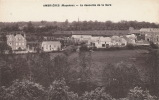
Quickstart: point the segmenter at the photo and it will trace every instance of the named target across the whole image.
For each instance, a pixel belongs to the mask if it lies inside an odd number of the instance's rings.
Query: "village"
[[[39,36],[27,36],[24,31],[11,32],[5,33],[8,35],[2,36],[1,37],[1,44],[6,44],[11,48],[12,52],[13,53],[17,54],[28,53],[47,52],[62,51],[66,48],[71,45],[74,45],[79,47],[81,44],[85,44],[88,48],[105,49],[116,47],[120,47],[120,48],[128,46],[126,45],[141,46],[146,46],[150,45],[150,42],[155,43],[153,44],[159,45],[159,28],[142,28],[139,30],[135,30],[134,28],[130,27],[129,30],[116,30],[96,31],[65,31],[57,32],[57,34],[69,34],[68,36],[64,36],[50,35],[49,36],[45,35],[40,37]],[[5,53],[4,51],[5,54],[9,54],[9,49],[8,51],[6,47]],[[4,40],[4,37],[6,37],[6,40]]]
[[[159,100],[159,16],[159,0],[0,0],[0,100]]]

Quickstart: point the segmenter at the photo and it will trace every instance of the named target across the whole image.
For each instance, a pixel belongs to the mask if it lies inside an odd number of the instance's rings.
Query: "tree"
[[[133,90],[132,88],[128,94],[128,98],[127,96],[128,100],[158,100],[156,96],[155,96],[150,95],[149,91],[147,90],[145,90],[145,91],[140,88],[142,87],[135,87]]]
[[[27,32],[34,33],[35,32],[35,28],[30,20],[27,25],[28,26],[24,28],[24,31]]]
[[[53,66],[54,78],[57,79],[62,79],[63,78],[68,79],[69,77],[68,78],[69,70],[69,65],[68,67],[67,57],[64,55],[58,55],[53,59],[54,65]]]
[[[99,87],[94,90],[90,92],[86,92],[82,95],[81,100],[114,100],[111,96],[106,93],[104,88],[101,88]]]
[[[2,42],[4,43],[0,43],[0,54],[4,54],[7,50],[9,52],[7,53],[12,53],[12,48],[9,46],[8,45],[6,42]]]
[[[19,81],[20,80],[15,80],[12,85],[7,88],[3,87],[1,88],[1,92],[0,96],[1,100],[43,100],[45,96],[45,92],[44,88],[40,85],[36,83],[23,79],[25,80]]]
[[[66,84],[65,80],[63,79],[59,80],[56,80],[51,84],[49,88],[48,93],[47,99],[50,100],[78,100],[78,95],[72,92],[69,92],[68,90],[69,88]]]
[[[156,49],[158,49],[159,47],[156,43],[155,45],[154,42],[150,41],[150,44],[151,48]]]
[[[86,82],[90,81],[91,72],[90,67],[91,69],[91,53],[92,52],[88,51],[88,49],[86,45],[82,45],[80,48],[80,50],[78,54],[79,54],[79,60],[80,74],[79,79],[80,77],[81,81]]]
[[[132,86],[140,85],[140,77],[138,71],[134,65],[128,63],[122,62],[120,62],[116,64],[111,64],[104,68],[103,73],[103,80],[105,84],[105,85],[111,94],[112,96],[117,97],[124,97],[124,95],[128,92],[129,88],[134,87]],[[115,89],[116,91],[113,90]]]

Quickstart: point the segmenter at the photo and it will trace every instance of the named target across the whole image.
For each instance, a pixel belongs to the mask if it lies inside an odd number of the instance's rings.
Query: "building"
[[[151,41],[152,42],[156,44],[159,44],[159,28],[141,28],[140,30],[140,34],[144,35],[145,39],[143,39],[149,42]]]
[[[72,38],[76,40],[82,41],[86,41],[90,40],[92,36],[90,35],[72,35]]]
[[[124,39],[126,39],[127,43],[130,44],[136,44],[137,38],[137,36],[133,34],[128,34],[130,35],[126,35],[125,34]]]
[[[90,47],[103,48],[109,48],[111,45],[111,38],[109,37],[102,37],[96,36],[98,37],[92,37],[91,40],[90,39],[88,43]]]
[[[149,42],[151,41],[152,42],[155,44],[159,44],[159,33],[153,33],[151,34],[145,34],[145,40]]]
[[[7,44],[11,47],[13,51],[16,50],[20,50],[18,51],[25,50],[26,50],[26,35],[22,32],[18,32],[13,34],[7,35],[6,34],[7,40]]]
[[[33,53],[40,52],[40,42],[36,41],[27,41],[27,50],[29,53]]]
[[[41,49],[45,52],[57,51],[61,50],[61,45],[60,41],[43,41],[41,45]]]
[[[127,41],[121,36],[112,36],[111,38],[111,42],[113,47],[122,47],[127,45]]]
[[[159,28],[141,28],[140,30],[140,34],[141,33],[154,32],[159,32]]]

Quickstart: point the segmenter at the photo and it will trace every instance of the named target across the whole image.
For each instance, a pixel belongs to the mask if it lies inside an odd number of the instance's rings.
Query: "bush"
[[[89,47],[88,49],[87,45],[83,45],[79,48],[81,52],[82,51],[89,51]]]
[[[81,98],[81,100],[114,100],[110,95],[106,93],[104,88],[98,88],[100,87],[97,88],[94,90],[90,92],[85,92]]]
[[[132,44],[127,44],[127,46],[126,47],[131,50],[135,48],[136,47]]]
[[[40,85],[36,83],[32,82],[28,80],[21,80],[23,81],[16,80],[16,82],[15,80],[11,86],[7,88],[3,87],[1,90],[0,99],[3,100],[43,100],[44,96],[45,98],[45,93],[44,88]]]
[[[139,73],[135,66],[132,64],[127,63],[123,62],[120,62],[116,64],[112,64],[106,65],[108,66],[103,69],[103,75],[102,73],[103,79],[103,81],[106,87],[109,92],[113,97],[118,98],[125,97],[127,93],[132,86],[134,87],[134,85],[137,86],[135,85],[140,85],[141,80],[140,79]]]
[[[69,88],[66,84],[65,80],[63,78],[62,80],[58,80],[58,81],[55,80],[50,86],[48,92],[48,96],[47,100],[77,100],[78,99],[78,95],[72,92],[69,92],[68,90]]]
[[[155,44],[152,42],[150,42],[150,44],[151,48],[156,49],[158,49],[159,48],[157,44]]]
[[[77,47],[73,46],[69,46],[64,49],[64,53],[65,55],[69,55],[74,52],[76,51]]]
[[[128,94],[128,98],[127,96],[128,100],[158,100],[156,96],[151,96],[148,90],[145,91],[140,88],[142,87],[135,87],[133,90],[132,88]]]

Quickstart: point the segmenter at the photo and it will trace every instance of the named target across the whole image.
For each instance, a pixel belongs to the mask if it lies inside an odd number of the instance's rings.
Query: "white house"
[[[109,48],[111,45],[111,38],[109,37],[92,37],[90,41],[89,42],[91,46],[99,48]]]
[[[122,36],[121,38],[121,46],[126,46],[127,44],[126,38],[125,40]]]
[[[112,36],[111,38],[111,42],[113,47],[117,47],[126,46],[127,45],[127,41],[121,36]]]
[[[26,50],[26,36],[22,31],[21,33],[17,33],[8,35],[6,35],[7,39],[7,43],[12,49],[13,50]]]
[[[46,52],[56,51],[61,50],[61,45],[60,41],[43,41],[41,45],[41,49]]]
[[[119,36],[112,36],[111,38],[112,46],[117,46],[117,47],[121,45],[120,38]]]
[[[137,39],[137,36],[133,34],[129,34],[131,35],[124,35],[127,37],[125,39],[127,40],[128,44],[135,44]]]

